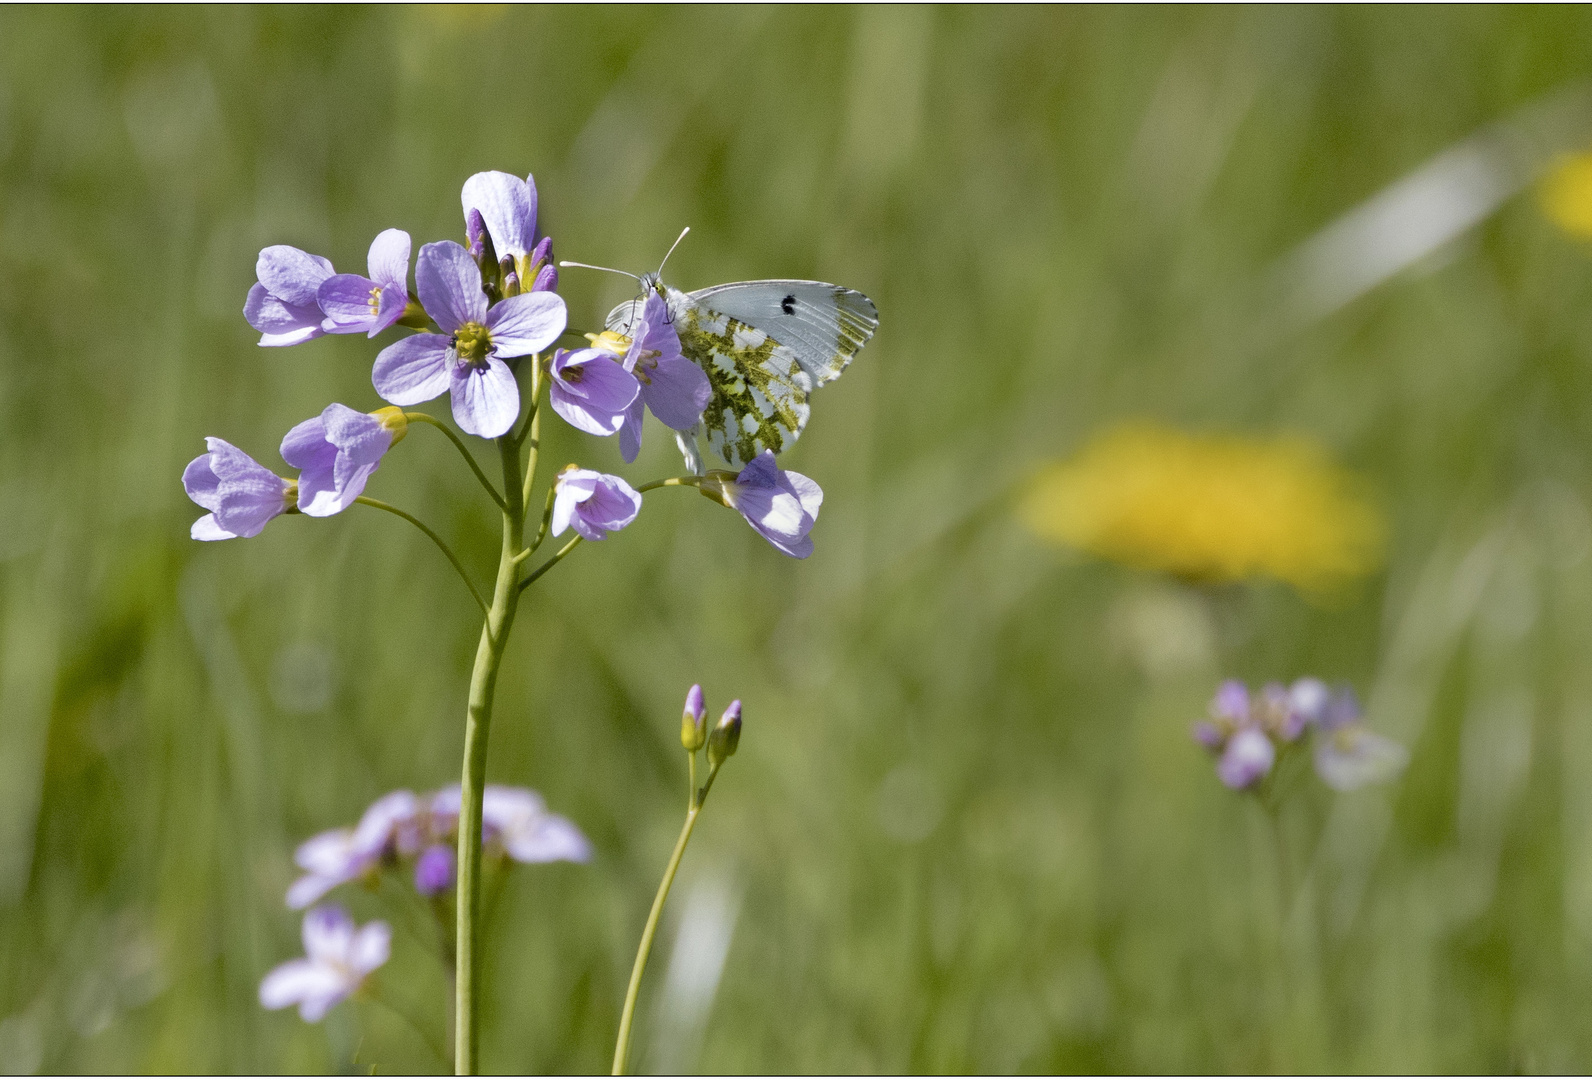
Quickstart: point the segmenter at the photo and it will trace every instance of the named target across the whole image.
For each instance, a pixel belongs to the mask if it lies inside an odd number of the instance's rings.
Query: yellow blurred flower
[[[1539,189],[1540,202],[1546,215],[1563,230],[1579,238],[1592,239],[1592,152],[1564,156],[1544,178]]]
[[[1319,445],[1297,436],[1269,439],[1187,434],[1161,425],[1129,423],[1099,435],[1072,460],[1048,465],[1032,480],[1019,508],[1023,520],[1039,537],[1138,568],[1159,570],[1199,581],[1234,581],[1261,576],[1279,579],[1315,594],[1375,570],[1381,561],[1385,530],[1379,513],[1355,493],[1355,477],[1332,463]]]

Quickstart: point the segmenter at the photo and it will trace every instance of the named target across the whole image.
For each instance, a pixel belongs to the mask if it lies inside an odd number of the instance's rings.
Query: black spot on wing
[[[781,303],[781,309],[786,316],[795,314],[795,306],[796,298],[794,294],[788,294],[783,299]]]

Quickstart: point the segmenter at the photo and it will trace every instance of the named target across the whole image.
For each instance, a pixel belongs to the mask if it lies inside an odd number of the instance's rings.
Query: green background
[[[453,574],[414,530],[363,507],[331,520],[283,519],[249,542],[194,544],[180,470],[218,434],[274,467],[281,433],[333,400],[371,410],[374,344],[352,336],[263,351],[240,313],[259,247],[288,242],[360,271],[372,235],[395,225],[422,241],[461,236],[458,187],[474,170],[534,171],[559,256],[643,271],[690,225],[668,273],[684,289],[762,276],[820,277],[876,299],[882,328],[784,460],[826,491],[812,559],[786,560],[730,513],[683,490],[654,493],[631,529],[580,551],[531,594],[505,662],[488,776],[537,788],[595,842],[593,863],[515,869],[492,908],[483,1063],[494,1071],[605,1070],[635,941],[684,805],[677,709],[690,682],[746,703],[745,734],[696,832],[642,999],[635,1060],[643,1068],[725,1071],[1592,1070],[1592,474],[1592,258],[1520,195],[1456,242],[1335,312],[1291,322],[1274,314],[1278,262],[1309,236],[1454,144],[1592,73],[1592,17],[1582,8],[625,9],[10,8],[0,13],[0,1066],[23,1071],[437,1070],[447,985],[400,883],[341,892],[356,914],[398,927],[377,1000],[341,1005],[322,1026],[257,1007],[258,979],[298,951],[298,919],[282,906],[294,845],[399,786],[428,790],[456,778],[476,617]],[[1202,589],[1045,549],[1018,528],[1003,496],[1032,466],[1131,416],[1207,430],[1308,433],[1367,477],[1391,526],[1387,569],[1323,605],[1267,583]],[[1220,677],[1290,678],[1309,673],[1352,682],[1414,759],[1397,784],[1337,798],[1301,774],[1282,820],[1292,899],[1282,915],[1274,847],[1257,807],[1221,788],[1186,733]],[[432,522],[486,578],[499,541],[484,499],[438,433],[414,429],[369,487]],[[701,1024],[666,993],[676,915],[716,894],[735,913],[722,980]],[[628,469],[613,446],[552,423],[546,456],[649,480],[679,469],[660,428]],[[562,279],[574,323],[588,329],[630,289],[623,279],[572,269]]]

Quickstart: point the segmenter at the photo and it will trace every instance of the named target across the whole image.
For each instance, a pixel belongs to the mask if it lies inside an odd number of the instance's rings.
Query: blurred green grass
[[[363,338],[260,351],[239,312],[260,246],[290,242],[357,269],[376,230],[398,225],[422,241],[459,235],[458,185],[479,168],[534,171],[560,256],[642,270],[689,224],[669,277],[686,289],[756,276],[818,276],[867,291],[883,326],[786,459],[827,492],[813,559],[785,561],[732,516],[683,492],[655,495],[636,525],[551,575],[527,608],[501,683],[490,776],[539,788],[595,840],[593,864],[522,869],[507,884],[491,925],[485,1065],[506,1072],[604,1069],[635,940],[682,807],[676,712],[690,682],[746,702],[746,734],[697,835],[675,904],[704,880],[729,881],[740,912],[704,1035],[666,1051],[656,1023],[673,930],[666,928],[643,1001],[639,1063],[708,1071],[1586,1071],[1592,1068],[1592,669],[1584,657],[1592,621],[1592,259],[1519,197],[1446,252],[1318,322],[1283,332],[1262,315],[1271,267],[1300,241],[1457,141],[1592,72],[1592,17],[1583,9],[8,8],[0,16],[0,1065],[29,1072],[441,1069],[420,1038],[378,1004],[342,1006],[322,1028],[257,1008],[257,979],[297,950],[298,921],[281,907],[293,845],[396,787],[433,788],[456,777],[475,618],[425,540],[378,514],[284,520],[246,544],[195,545],[179,471],[216,434],[271,462],[282,431],[332,401],[375,408]],[[1010,482],[1116,419],[1145,415],[1198,428],[1311,433],[1376,485],[1394,538],[1387,571],[1326,609],[1269,584],[1202,590],[1048,552],[1018,530],[999,497]],[[1217,677],[1350,679],[1369,699],[1372,724],[1413,744],[1410,772],[1388,791],[1300,796],[1284,824],[1307,885],[1292,919],[1278,922],[1270,846],[1252,808],[1219,788],[1186,734]],[[418,511],[484,566],[496,550],[495,525],[447,446],[418,430],[379,473],[371,493]],[[381,985],[399,1007],[436,1014],[444,980],[399,918],[398,947]],[[628,291],[620,279],[569,270],[562,289],[585,327]],[[547,460],[618,468],[617,448],[554,425]],[[653,431],[633,479],[671,471],[673,450]],[[360,919],[390,912],[380,897],[353,892]]]

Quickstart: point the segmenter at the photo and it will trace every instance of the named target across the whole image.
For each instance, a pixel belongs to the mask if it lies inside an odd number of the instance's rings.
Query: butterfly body
[[[702,428],[715,452],[733,465],[746,465],[766,449],[779,454],[798,439],[809,417],[808,397],[814,389],[838,377],[858,350],[870,339],[879,321],[873,303],[860,292],[817,281],[777,280],[734,283],[686,293],[665,284],[654,274],[642,278],[643,291],[656,291],[665,300],[684,355],[702,369],[709,379],[713,394],[703,414]],[[637,300],[618,305],[608,316],[607,328],[623,333],[641,307]]]

